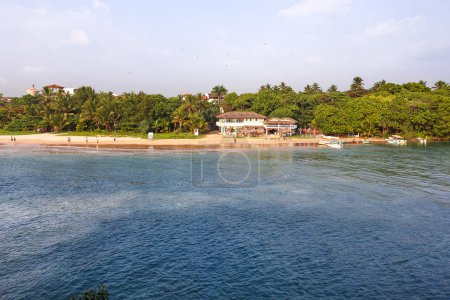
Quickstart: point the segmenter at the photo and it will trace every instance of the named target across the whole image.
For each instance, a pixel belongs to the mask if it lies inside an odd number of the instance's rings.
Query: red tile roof
[[[54,84],[51,84],[53,85],[48,85],[45,87],[52,89],[65,89],[63,88],[65,87]]]
[[[254,112],[246,112],[234,111],[230,111],[232,112],[228,112],[221,114],[217,115],[216,117],[220,119],[267,119],[267,117],[256,113]]]
[[[297,124],[297,121],[291,118],[271,118],[266,121],[266,124],[277,125],[277,124],[284,125],[292,125]]]

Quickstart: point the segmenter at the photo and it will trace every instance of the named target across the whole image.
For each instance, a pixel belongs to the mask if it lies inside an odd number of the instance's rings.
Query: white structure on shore
[[[33,83],[32,87],[26,90],[27,95],[29,95],[34,96],[39,94],[39,91],[36,89],[34,84]]]
[[[221,134],[229,134],[233,132],[237,132],[243,129],[244,127],[249,128],[253,128],[257,129],[260,128],[264,128],[264,122],[268,117],[261,115],[254,112],[242,112],[235,111],[231,112],[227,112],[216,116],[219,120],[215,123],[220,129]]]
[[[291,118],[271,118],[267,120],[266,120],[265,124],[266,134],[273,133],[283,134],[287,135],[291,135],[296,131],[297,127],[297,121]]]
[[[233,133],[249,136],[252,135],[276,134],[283,135],[291,135],[297,130],[297,121],[290,118],[273,118],[269,119],[265,116],[252,112],[242,112],[234,111],[232,112],[223,113],[217,116],[219,120],[215,123],[220,129],[221,134],[227,135]]]

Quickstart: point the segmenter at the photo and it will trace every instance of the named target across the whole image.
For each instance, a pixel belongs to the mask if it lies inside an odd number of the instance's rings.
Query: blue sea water
[[[450,299],[450,143],[435,143],[425,147],[413,146],[399,147],[384,145],[345,146],[342,150],[314,147],[201,151],[157,150],[125,151],[100,151],[85,149],[0,147],[0,299],[64,299],[100,284],[106,284],[112,299],[300,299],[308,298]]]

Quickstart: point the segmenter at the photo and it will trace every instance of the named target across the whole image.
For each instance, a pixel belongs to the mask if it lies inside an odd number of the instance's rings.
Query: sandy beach
[[[132,137],[118,137],[114,140],[114,136],[88,136],[86,142],[86,137],[82,136],[66,136],[50,133],[35,134],[15,136],[16,141],[11,141],[11,136],[0,136],[0,144],[7,145],[30,145],[53,146],[65,146],[70,145],[80,147],[119,148],[135,148],[139,149],[157,146],[161,147],[192,148],[217,147],[271,147],[269,146],[278,147],[301,146],[316,145],[321,139],[320,137],[314,138],[288,138],[284,139],[268,138],[263,137],[259,138],[235,138],[224,137],[219,134],[209,134],[197,139],[164,139],[150,140]],[[362,138],[345,138],[340,140],[346,143],[362,143]],[[374,142],[384,142],[384,139],[370,139]]]

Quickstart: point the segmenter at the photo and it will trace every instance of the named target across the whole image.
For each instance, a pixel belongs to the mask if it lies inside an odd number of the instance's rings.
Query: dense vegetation
[[[213,125],[215,120],[215,116],[219,111],[218,106],[201,99],[201,95],[188,95],[181,97],[167,98],[161,95],[153,95],[142,93],[127,93],[116,97],[111,93],[97,93],[90,87],[79,87],[73,96],[62,91],[54,92],[45,87],[38,97],[27,95],[14,99],[9,103],[0,104],[0,129],[11,131],[37,131],[41,132],[82,131],[104,131],[144,133],[151,130],[156,132],[183,131],[192,131],[197,128],[201,130],[208,130],[208,124]]]
[[[82,295],[78,296],[73,296],[69,299],[71,300],[108,300],[109,298],[109,293],[106,286],[102,285],[101,285],[96,289],[90,289],[86,291],[84,291]]]
[[[383,136],[387,134],[400,133],[410,136],[425,136],[446,137],[450,136],[450,87],[445,81],[439,81],[430,89],[424,81],[401,84],[389,83],[382,80],[369,89],[365,89],[363,78],[355,77],[348,90],[341,93],[334,84],[326,92],[316,83],[306,86],[302,92],[297,92],[284,83],[275,86],[267,85],[262,86],[257,93],[246,93],[242,94],[230,93],[222,86],[215,86],[212,91],[225,111],[237,110],[252,111],[271,117],[290,117],[298,120],[300,128],[315,127],[326,133],[339,135],[359,133],[364,136]],[[201,94],[180,96],[169,98],[159,95],[140,93],[131,93],[115,96],[111,93],[97,93],[90,87],[81,87],[71,96],[63,92],[53,93],[45,87],[39,96],[25,96],[13,99],[10,103],[0,104],[0,128],[12,131],[92,131],[97,130],[131,132],[147,132],[192,131],[196,128],[205,131],[214,129],[215,116],[219,113],[219,103],[203,100]]]

